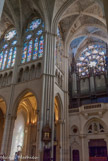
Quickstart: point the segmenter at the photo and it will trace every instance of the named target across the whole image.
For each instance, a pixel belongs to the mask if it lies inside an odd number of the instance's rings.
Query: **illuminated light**
[[[41,36],[40,39],[39,43],[39,47],[38,58],[42,57],[43,53],[44,41],[43,36]]]
[[[99,51],[95,49],[91,52],[94,54],[97,54],[98,52]]]
[[[17,42],[17,40],[14,40],[12,43],[12,45],[15,45]]]
[[[21,63],[25,63],[31,61],[31,60],[35,60],[43,56],[44,42],[44,38],[42,34],[43,32],[44,24],[41,19],[36,19],[32,21],[26,30],[27,33],[29,30],[28,36],[26,33],[27,37],[26,35],[26,41],[28,41],[24,43],[24,45],[23,50]],[[34,32],[33,30],[35,30],[35,34]]]
[[[3,49],[6,49],[8,46],[8,44],[5,44],[3,47]]]
[[[9,52],[7,64],[7,68],[9,68],[11,65],[12,54],[13,52],[13,48],[11,48]]]
[[[89,56],[90,54],[91,53],[87,52],[86,51],[85,56]]]
[[[22,58],[21,62],[24,63],[26,62],[27,50],[27,43],[24,43],[23,51]]]
[[[83,61],[84,59],[84,57],[80,57],[80,60]]]
[[[3,50],[0,54],[0,68],[1,70],[3,59]]]
[[[38,36],[41,35],[43,31],[41,30],[40,29],[37,33]]]
[[[7,57],[8,53],[8,50],[6,50],[4,54],[4,56],[2,66],[2,70],[5,68],[6,64]]]
[[[32,40],[30,40],[29,43],[28,48],[27,61],[28,63],[31,59],[32,49]]]
[[[38,51],[38,38],[36,38],[34,42],[34,47],[33,56],[33,60],[37,59]]]
[[[95,61],[91,61],[89,64],[90,67],[95,67],[97,63]]]
[[[16,34],[16,30],[12,30],[6,34],[5,37],[6,40],[11,40]]]
[[[91,59],[91,56],[89,56],[89,59]]]
[[[83,76],[87,73],[83,72],[82,75]]]
[[[31,35],[29,35],[25,38],[28,40],[33,36]]]
[[[30,25],[29,29],[32,30],[36,29],[41,23],[41,19],[37,19],[33,21],[32,21]]]
[[[92,45],[87,48],[92,49],[95,47]]]
[[[13,67],[15,63],[15,61],[17,49],[18,48],[14,47],[12,58],[11,67]]]
[[[93,59],[96,59],[96,55],[93,55]]]
[[[79,72],[82,72],[81,68],[80,67]]]
[[[102,51],[103,52],[99,52],[100,55],[104,55],[106,54]]]

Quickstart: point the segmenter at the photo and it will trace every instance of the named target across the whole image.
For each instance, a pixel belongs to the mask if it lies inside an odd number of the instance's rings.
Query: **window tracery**
[[[56,65],[60,68],[62,68],[62,64],[63,50],[63,42],[62,37],[59,26],[58,25],[57,32],[56,45]]]
[[[89,125],[88,130],[88,134],[102,133],[105,132],[104,127],[102,126],[103,125],[98,122],[93,122]]]
[[[105,70],[105,60],[106,48],[102,45],[98,45],[94,44],[96,45],[90,45],[82,51],[82,52],[80,56],[77,61],[77,65],[79,76],[85,76],[89,75],[91,69],[95,74],[96,74],[100,72],[104,72]]]
[[[42,20],[40,19],[36,19],[31,22],[26,30],[24,43],[23,47],[21,63],[24,63],[29,62],[33,60],[35,60],[42,57],[43,56],[44,44],[44,38],[43,34],[44,28],[44,24]]]
[[[8,69],[14,66],[15,62],[16,55],[17,49],[16,44],[17,46],[17,42],[16,38],[17,34],[15,29],[13,29],[11,30],[5,34],[4,38],[1,42],[0,55],[0,70]]]

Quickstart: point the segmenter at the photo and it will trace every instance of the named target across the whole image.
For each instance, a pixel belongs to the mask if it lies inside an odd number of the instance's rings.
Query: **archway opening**
[[[89,161],[97,161],[101,160],[102,161],[107,161],[107,146],[105,141],[103,140],[105,139],[94,139],[96,140],[91,139],[89,143]]]
[[[54,133],[55,131],[54,136],[54,161],[55,161],[58,160],[56,161],[60,160],[60,121],[59,123],[60,119],[60,107],[57,95],[55,98],[54,105],[55,105],[54,108]]]
[[[80,161],[79,152],[79,150],[73,150],[73,161]]]
[[[21,155],[27,156],[25,155],[34,156],[36,155],[36,149],[37,125],[37,102],[36,97],[32,94],[34,93],[28,92],[21,98],[19,103],[18,105],[17,116],[14,125],[13,135],[12,139],[11,152],[11,156],[13,157],[23,154]]]
[[[0,149],[1,151],[2,142],[4,129],[5,123],[5,119],[6,109],[6,105],[5,101],[1,98],[0,99]]]

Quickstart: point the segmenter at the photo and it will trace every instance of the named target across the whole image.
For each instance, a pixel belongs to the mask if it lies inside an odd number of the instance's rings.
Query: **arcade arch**
[[[1,96],[0,98],[0,149],[1,151],[2,142],[4,130],[5,122],[6,108],[6,104],[3,98]]]
[[[28,92],[21,98],[20,99],[19,104],[18,104],[16,120],[15,119],[13,134],[11,148],[11,156],[14,157],[16,152],[20,153],[23,155],[35,156],[36,154],[36,146],[37,128],[37,121],[38,117],[37,112],[37,100],[35,96],[34,96],[32,92]]]

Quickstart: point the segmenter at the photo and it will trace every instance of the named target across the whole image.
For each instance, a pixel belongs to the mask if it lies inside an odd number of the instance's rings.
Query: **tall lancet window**
[[[44,37],[43,33],[44,29],[44,24],[42,20],[38,18],[39,19],[34,19],[28,26],[25,32],[24,42],[23,46],[22,55],[21,63],[27,63],[34,60],[41,58],[43,56],[44,48]]]
[[[13,29],[11,30],[6,33],[1,41],[0,46],[0,70],[8,69],[14,66],[15,62],[16,55],[17,49],[16,44],[17,46],[17,34],[15,29]]]

